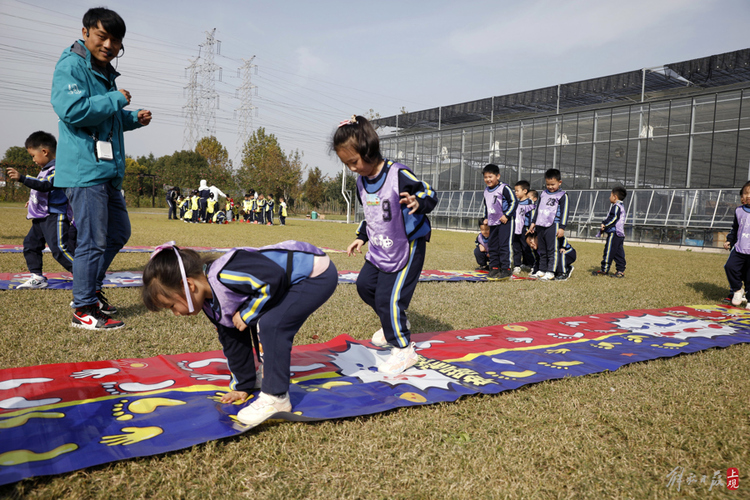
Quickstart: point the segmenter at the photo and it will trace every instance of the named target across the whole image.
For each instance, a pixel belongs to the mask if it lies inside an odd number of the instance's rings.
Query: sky
[[[187,68],[198,56],[208,34],[214,30],[221,47],[213,62],[222,69],[215,73],[219,104],[216,114],[216,135],[237,167],[241,162],[241,147],[238,143],[239,69],[251,57],[258,70],[250,76],[257,90],[252,103],[257,109],[251,125],[277,137],[284,151],[300,150],[305,164],[333,177],[343,167],[328,145],[338,123],[354,114],[366,114],[370,108],[384,117],[398,114],[401,109],[415,111],[529,90],[748,48],[747,27],[750,23],[750,0],[593,0],[459,1],[429,0],[362,2],[343,1],[157,0],[100,1],[78,0],[0,0],[0,158],[10,146],[22,146],[29,133],[41,129],[57,134],[57,118],[49,103],[53,67],[63,50],[81,37],[81,19],[87,8],[104,6],[117,11],[126,22],[125,53],[117,62],[118,87],[132,93],[131,109],[151,109],[154,119],[148,127],[126,133],[126,153],[134,157],[153,154],[157,157],[188,149],[183,107],[187,104]]]

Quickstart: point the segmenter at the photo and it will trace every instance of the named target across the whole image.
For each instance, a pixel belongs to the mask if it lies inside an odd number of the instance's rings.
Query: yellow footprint
[[[145,414],[154,412],[159,407],[184,405],[187,402],[166,398],[145,398],[134,401],[127,406],[128,400],[124,399],[113,406],[113,414],[117,420],[123,421],[130,420],[135,416],[125,413],[127,411],[137,414]]]
[[[20,426],[25,424],[32,418],[62,418],[66,415],[62,413],[54,412],[31,412],[26,414],[19,416],[2,420],[0,420],[0,429],[6,429]]]
[[[667,342],[662,345],[657,344],[653,344],[650,346],[655,347],[667,349],[679,349],[689,344],[689,342],[673,343]]]
[[[0,455],[0,466],[11,466],[25,463],[42,461],[51,459],[63,454],[75,451],[79,447],[73,443],[67,443],[47,452],[42,453],[38,453],[27,450],[17,450],[6,452]]]
[[[600,342],[597,344],[591,344],[591,346],[598,348],[609,350],[613,349],[616,345],[620,345],[622,343],[616,342],[611,343],[609,342]]]
[[[570,351],[570,349],[564,348],[559,348],[557,349],[549,349],[545,351],[545,353],[550,354],[564,354]]]
[[[351,382],[336,381],[332,381],[317,386],[305,389],[309,392],[317,392],[320,388],[325,389],[329,389],[333,387],[351,385]]]
[[[536,371],[527,370],[522,371],[504,371],[499,374],[495,372],[485,372],[488,374],[496,377],[497,378],[509,380],[514,380],[517,378],[523,378],[531,376],[536,374]]]
[[[539,362],[538,364],[549,367],[559,369],[563,369],[567,370],[568,367],[583,364],[583,362],[579,361],[560,361],[558,362],[549,363],[545,362]]]
[[[648,338],[648,336],[640,335],[627,335],[625,338],[630,341],[634,342],[635,343],[642,343],[643,339]]]

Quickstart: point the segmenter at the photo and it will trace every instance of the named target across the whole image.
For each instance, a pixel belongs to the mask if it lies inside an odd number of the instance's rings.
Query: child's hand
[[[239,311],[238,311],[236,312],[235,312],[232,318],[233,323],[236,328],[240,331],[244,331],[247,327],[247,325],[242,319]]]
[[[564,254],[565,253],[565,249],[563,248],[562,248],[559,250],[560,254]]]
[[[723,245],[723,248],[727,250],[729,250],[731,246],[731,245],[729,241],[725,241]]]
[[[480,244],[479,246],[480,252],[487,253],[487,249],[482,245]]]
[[[506,215],[504,215],[500,218],[500,222],[503,224],[507,223],[508,219]]]
[[[604,232],[605,228],[604,224],[601,224],[600,230],[603,232]]]
[[[18,171],[13,168],[8,167],[6,171],[9,178],[15,181],[19,180],[21,175]]]
[[[241,391],[229,391],[221,397],[221,403],[232,403],[236,401],[245,401],[249,396],[247,392]]]
[[[561,238],[564,237],[564,229],[560,228],[558,230],[556,234],[557,238]]]
[[[532,223],[529,227],[527,234],[533,234],[535,231],[535,223]]]
[[[359,239],[355,239],[347,248],[347,255],[350,256],[354,255],[354,252],[362,254],[361,249],[365,242],[363,240]]]
[[[400,204],[406,204],[408,208],[410,208],[409,214],[413,214],[417,211],[419,207],[419,203],[417,197],[406,192],[399,193],[401,198],[400,200]]]

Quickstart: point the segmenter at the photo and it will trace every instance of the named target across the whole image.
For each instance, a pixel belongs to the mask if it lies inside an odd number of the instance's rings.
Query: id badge
[[[96,141],[96,145],[97,159],[102,160],[114,160],[113,152],[112,143],[108,141]]]

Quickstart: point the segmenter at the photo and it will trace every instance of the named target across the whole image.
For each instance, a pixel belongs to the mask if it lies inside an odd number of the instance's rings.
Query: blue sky
[[[10,146],[22,145],[27,135],[40,128],[57,134],[57,119],[48,102],[54,65],[63,49],[81,36],[81,17],[88,8],[103,5],[117,11],[126,21],[125,55],[118,61],[119,87],[132,92],[132,107],[151,109],[155,118],[149,127],[126,134],[126,151],[133,157],[152,153],[158,157],[184,148],[186,68],[195,57],[208,32],[215,28],[222,52],[213,61],[222,67],[222,81],[215,84],[220,96],[216,134],[238,166],[241,154],[237,144],[238,68],[253,55],[259,72],[252,77],[258,93],[253,102],[258,109],[252,124],[276,135],[285,151],[302,150],[305,163],[333,176],[342,166],[328,151],[328,142],[339,120],[373,109],[383,116],[397,114],[402,107],[413,111],[640,69],[749,47],[750,3],[746,0],[633,0],[626,2],[605,0],[451,1],[406,1],[354,2],[332,1],[172,1],[0,0],[0,115],[0,155]]]

